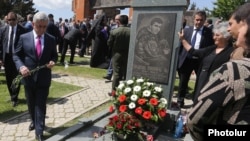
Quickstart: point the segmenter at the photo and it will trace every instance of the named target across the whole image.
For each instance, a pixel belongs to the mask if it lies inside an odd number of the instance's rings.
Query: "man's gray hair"
[[[219,23],[214,25],[213,31],[214,35],[215,33],[219,33],[223,35],[224,38],[228,38],[232,36],[231,35],[227,30],[229,23],[226,21],[222,22]]]
[[[48,21],[48,17],[46,13],[42,12],[38,12],[34,15],[33,20],[34,23],[38,21]]]

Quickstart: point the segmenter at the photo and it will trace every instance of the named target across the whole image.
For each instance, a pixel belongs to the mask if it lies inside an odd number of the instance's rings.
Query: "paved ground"
[[[60,126],[84,113],[89,110],[109,100],[110,99],[107,94],[111,88],[111,83],[105,83],[104,79],[97,80],[99,79],[91,79],[55,74],[53,80],[55,81],[67,83],[84,87],[82,90],[72,93],[66,96],[52,104],[47,105],[47,111],[46,126],[48,126],[48,130],[50,128],[55,128]],[[17,117],[11,119],[5,122],[0,122],[0,141],[31,141],[35,139],[35,135],[34,131],[29,132],[28,129],[30,122],[29,116],[27,112],[26,112],[21,115]]]

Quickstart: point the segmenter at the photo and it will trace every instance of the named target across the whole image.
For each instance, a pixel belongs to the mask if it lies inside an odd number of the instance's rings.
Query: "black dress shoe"
[[[31,131],[35,129],[35,126],[33,122],[31,122],[29,126],[29,131]]]
[[[44,139],[43,135],[36,135],[36,140],[39,141],[44,141]]]
[[[19,104],[18,103],[17,101],[12,101],[12,106],[15,107]]]
[[[79,57],[83,57],[85,56],[81,53],[78,53]]]
[[[109,75],[103,77],[103,78],[108,80],[112,80],[111,79],[112,76],[107,76]]]
[[[179,108],[183,108],[184,106],[184,101],[178,101],[177,104]]]

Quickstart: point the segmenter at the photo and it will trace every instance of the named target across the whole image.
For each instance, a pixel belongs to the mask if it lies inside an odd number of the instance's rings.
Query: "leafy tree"
[[[29,14],[33,14],[39,11],[32,7],[34,6],[33,0],[1,0],[0,3],[0,15],[1,19],[10,11],[12,11],[22,16],[22,17],[26,17]]]
[[[221,18],[227,20],[229,19],[233,11],[239,6],[245,3],[246,2],[250,1],[250,0],[216,0],[218,1],[214,2],[214,6],[215,6],[211,12],[212,16]]]

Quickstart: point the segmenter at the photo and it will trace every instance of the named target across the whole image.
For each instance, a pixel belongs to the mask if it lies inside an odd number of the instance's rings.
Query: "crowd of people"
[[[126,79],[126,74],[129,51],[130,32],[129,21],[129,17],[125,15],[116,15],[113,19],[109,21],[105,14],[99,16],[92,22],[88,17],[82,22],[59,18],[59,22],[55,22],[53,14],[46,14],[42,12],[34,14],[28,14],[25,23],[20,23],[17,14],[13,12],[9,12],[5,18],[5,22],[0,29],[0,65],[4,67],[7,85],[13,107],[18,106],[18,96],[20,88],[20,83],[15,90],[11,89],[12,80],[20,73],[24,78],[21,82],[24,86],[28,109],[31,119],[29,130],[35,130],[37,140],[44,140],[43,133],[45,125],[46,107],[46,102],[49,92],[49,88],[51,84],[51,69],[58,62],[64,66],[66,53],[69,47],[71,52],[69,63],[75,65],[74,58],[75,57],[77,45],[80,51],[76,53],[81,57],[84,57],[87,48],[91,48],[90,66],[96,68],[108,69],[107,74],[104,78],[110,80],[113,78],[111,92],[115,91],[120,81]],[[250,3],[246,3],[235,10],[228,21],[221,21],[214,24],[211,19],[207,19],[205,11],[197,11],[194,15],[194,26],[187,26],[183,22],[183,29],[178,34],[180,41],[179,51],[177,57],[177,70],[179,78],[178,95],[177,104],[179,108],[184,108],[190,75],[194,72],[197,76],[193,96],[193,104],[187,118],[187,125],[189,133],[195,141],[200,141],[204,140],[204,125],[210,124],[241,125],[248,125],[250,117],[249,109],[250,105],[248,84],[250,80],[249,74],[250,62],[249,58],[250,42],[250,16],[248,16]],[[162,58],[166,59],[165,51],[159,47],[156,51],[154,46],[161,42],[157,35],[163,22],[160,18],[153,18],[149,27],[142,28],[138,33],[135,54],[141,64],[149,65],[152,60]],[[37,72],[31,73],[37,66],[42,67]]]
[[[64,65],[66,53],[69,47],[71,53],[69,63],[71,64],[75,64],[74,59],[77,45],[79,49],[78,55],[83,58],[86,53],[86,49],[91,47],[91,55],[90,66],[100,68],[107,69],[109,64],[114,70],[114,83],[111,91],[116,88],[121,80],[126,78],[120,74],[124,75],[124,70],[126,70],[123,65],[127,61],[130,35],[130,28],[127,26],[128,22],[128,16],[124,15],[117,15],[116,18],[117,22],[112,22],[109,26],[106,15],[102,15],[92,22],[87,18],[82,22],[69,21],[65,18],[64,22],[60,17],[59,22],[55,22],[53,14],[46,14],[42,12],[38,12],[34,14],[28,14],[26,21],[21,23],[17,13],[9,12],[5,17],[5,23],[0,28],[0,66],[4,67],[4,71],[11,102],[13,107],[18,106],[18,97],[20,89],[20,85],[23,84],[29,113],[30,115],[31,122],[28,128],[29,131],[35,130],[36,139],[40,141],[44,140],[43,132],[45,127],[46,107],[46,103],[49,93],[49,88],[51,84],[51,70],[59,59],[59,64]],[[21,83],[17,83],[13,88],[13,80],[17,77],[18,73],[22,75]],[[125,28],[123,30],[115,32],[110,30],[117,26],[120,22],[119,29]],[[122,41],[125,40],[120,49],[118,42]],[[121,57],[125,62],[120,62]],[[111,64],[111,58],[114,58],[112,62]],[[122,71],[120,68],[122,65]]]

